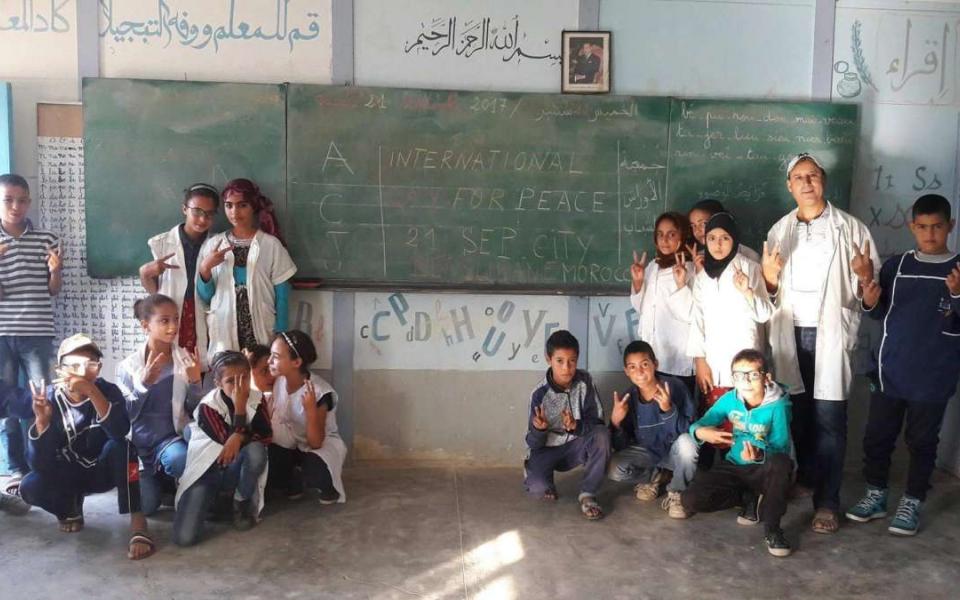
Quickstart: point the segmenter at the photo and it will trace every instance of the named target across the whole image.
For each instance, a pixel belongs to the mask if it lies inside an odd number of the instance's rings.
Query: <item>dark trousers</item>
[[[585,434],[561,446],[544,447],[529,451],[530,455],[525,464],[525,487],[531,495],[541,496],[549,489],[554,489],[554,471],[567,471],[583,464],[585,470],[581,486],[581,493],[595,495],[604,479],[606,471],[606,466],[611,454],[609,431],[606,426],[597,424],[588,429]]]
[[[337,493],[328,467],[322,458],[311,452],[303,452],[297,449],[289,449],[272,443],[268,448],[269,458],[268,487],[275,488],[288,488],[294,476],[294,469],[298,466],[302,468],[304,488],[317,489],[326,494]]]
[[[791,432],[796,448],[798,473],[797,482],[814,489],[813,502],[815,509],[822,508],[840,511],[840,495],[847,440],[847,401],[817,399],[813,397],[815,370],[817,328],[795,327],[795,333],[798,361],[805,392],[791,396],[792,408]]]
[[[779,528],[780,521],[786,510],[788,493],[794,464],[786,454],[773,454],[766,457],[766,462],[758,464],[737,465],[724,460],[714,465],[711,470],[698,472],[686,490],[682,492],[681,503],[688,512],[711,512],[739,506],[744,492],[750,492],[755,495],[764,495],[760,505],[759,517],[767,528]]]
[[[96,465],[88,469],[74,463],[56,462],[51,468],[31,471],[22,481],[20,487],[21,497],[29,504],[39,507],[61,519],[79,516],[83,497],[92,494],[106,492],[116,487],[119,514],[141,512],[139,481],[139,468],[136,450],[129,441],[110,440],[104,445]]]
[[[887,488],[892,452],[905,419],[906,425],[904,436],[910,455],[907,480],[906,494],[923,501],[930,486],[930,479],[935,465],[940,429],[946,407],[945,403],[913,402],[887,395],[874,387],[871,396],[869,413],[863,445],[864,451],[864,477],[869,485],[881,488]]]

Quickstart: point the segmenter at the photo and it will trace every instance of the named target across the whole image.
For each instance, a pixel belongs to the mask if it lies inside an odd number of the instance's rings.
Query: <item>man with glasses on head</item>
[[[139,472],[136,450],[126,437],[130,427],[123,395],[116,386],[100,378],[102,352],[87,335],[78,334],[63,340],[58,351],[58,377],[49,387],[31,382],[32,404],[35,421],[29,430],[28,458],[32,471],[21,481],[20,492],[25,501],[56,516],[63,533],[77,533],[84,527],[83,506],[85,496],[117,489],[118,512],[130,515],[131,535],[128,544],[128,558],[138,560],[151,555],[156,547],[147,532],[147,521],[140,509]]]
[[[172,298],[177,304],[181,316],[178,344],[189,352],[200,349],[201,368],[205,371],[208,364],[206,355],[207,335],[205,314],[195,299],[194,283],[199,252],[208,235],[216,216],[220,198],[216,188],[206,183],[197,183],[185,189],[182,210],[184,221],[170,230],[153,237],[148,242],[154,260],[140,267],[140,277],[143,288],[150,294],[159,293]]]
[[[799,154],[787,164],[787,186],[798,207],[779,220],[770,230],[763,248],[762,271],[771,300],[777,309],[769,322],[770,341],[774,368],[780,381],[788,386],[793,402],[792,434],[797,446],[797,483],[800,493],[812,490],[814,507],[813,530],[818,533],[835,533],[839,526],[840,494],[847,437],[847,402],[853,375],[851,361],[860,323],[862,290],[879,275],[880,260],[869,229],[859,220],[825,200],[827,174],[821,162],[811,154]]]

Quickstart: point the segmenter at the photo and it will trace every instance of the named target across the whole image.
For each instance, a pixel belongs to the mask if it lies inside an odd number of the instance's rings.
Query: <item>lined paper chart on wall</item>
[[[54,300],[55,327],[58,339],[80,332],[88,333],[98,344],[109,362],[115,362],[135,351],[142,338],[139,325],[132,317],[132,304],[144,294],[136,278],[103,279],[95,280],[88,277],[85,254],[86,240],[86,225],[84,217],[84,174],[82,137],[38,137],[38,202],[41,228],[54,232],[62,239],[64,264],[62,290]],[[103,374],[112,380],[112,369]]]

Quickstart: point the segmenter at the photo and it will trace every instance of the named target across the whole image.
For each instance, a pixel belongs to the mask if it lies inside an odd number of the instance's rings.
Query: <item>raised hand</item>
[[[665,381],[657,384],[655,393],[653,398],[658,404],[661,411],[665,412],[669,411],[672,405],[671,400],[671,393],[668,385]]]
[[[856,244],[853,244],[853,257],[851,260],[851,268],[857,276],[862,287],[874,279],[874,267],[870,252],[870,241],[865,239],[864,246],[861,250]]]
[[[317,397],[315,387],[313,383],[310,379],[307,379],[304,384],[305,390],[301,400],[305,411],[310,411],[317,408]]]
[[[873,309],[879,301],[883,289],[875,279],[862,287],[862,298],[864,306],[868,309]],[[958,284],[960,284],[960,274],[958,274]]]
[[[544,414],[544,409],[542,405],[534,408],[534,413],[532,419],[532,424],[534,428],[540,431],[545,431],[548,427],[548,422]]]
[[[695,360],[695,374],[697,385],[698,387],[705,396],[711,392],[714,386],[713,383],[712,371],[704,357],[697,357]]]
[[[767,242],[764,242],[761,262],[763,277],[769,289],[776,289],[779,285],[779,278],[784,262],[781,256],[781,250],[779,244],[772,249],[770,249]]]
[[[249,398],[251,382],[249,376],[240,377],[238,376],[233,399],[236,413],[244,413],[246,410],[246,404]]]
[[[613,396],[613,404],[611,412],[611,424],[615,427],[619,427],[628,414],[629,407],[628,402],[631,394],[626,394],[621,398],[618,393],[619,392],[614,391]]]
[[[185,360],[185,365],[186,377],[189,383],[193,384],[197,384],[201,382],[202,375],[201,370],[201,363],[199,355],[199,348],[195,347],[192,353],[187,356]]]
[[[753,293],[749,282],[749,278],[745,272],[737,265],[733,265],[733,282],[736,289],[742,294],[749,299],[752,299]]]
[[[960,263],[957,263],[948,275],[945,283],[951,295],[956,296],[960,295]]]
[[[566,431],[571,432],[576,429],[577,423],[572,414],[569,408],[564,408],[561,412],[563,426]]]
[[[697,251],[696,243],[684,246],[692,258],[696,273],[699,273],[703,270],[705,262],[705,254],[702,254]]]
[[[631,275],[633,290],[634,293],[639,292],[642,288],[644,280],[646,263],[647,263],[647,252],[643,253],[642,257],[638,257],[637,251],[633,251],[633,262],[631,266]]]
[[[673,274],[674,280],[678,288],[682,288],[686,285],[687,277],[686,260],[685,255],[681,252],[677,252],[675,255],[675,264],[673,268]]]
[[[165,366],[170,360],[170,356],[163,352],[159,352],[149,357],[143,369],[141,380],[145,386],[150,386],[156,383]]]
[[[234,250],[233,244],[229,244],[226,246],[213,252],[204,258],[200,267],[201,277],[205,280],[209,280],[212,273],[213,268],[223,263],[226,259],[226,254]]]
[[[95,388],[95,385],[89,381],[82,375],[78,375],[62,369],[57,369],[58,378],[53,380],[53,384],[66,392],[70,396],[75,398],[79,396],[85,397],[89,397]]]
[[[32,408],[38,433],[42,433],[48,426],[52,417],[53,411],[52,405],[47,401],[45,380],[41,378],[36,385],[32,379],[29,383],[32,397]]]
[[[166,262],[175,255],[175,253],[171,253],[150,262],[146,265],[143,272],[147,277],[154,278],[159,278],[167,269],[179,269],[180,267],[174,264],[170,264]]]
[[[62,248],[61,246],[50,245],[47,249],[47,263],[49,272],[52,273],[58,272],[62,267],[62,260],[61,256]]]

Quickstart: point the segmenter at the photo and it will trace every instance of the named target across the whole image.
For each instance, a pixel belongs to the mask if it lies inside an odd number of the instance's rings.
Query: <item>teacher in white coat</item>
[[[826,201],[824,195],[827,174],[821,163],[812,155],[804,153],[792,158],[787,167],[787,186],[798,207],[782,218],[770,229],[763,249],[762,270],[765,283],[776,308],[769,329],[776,379],[788,385],[793,406],[791,428],[797,454],[797,486],[812,488],[814,509],[813,530],[819,533],[835,533],[839,527],[840,493],[846,447],[847,423],[847,403],[853,375],[851,363],[861,316],[861,289],[878,275],[880,260],[868,228],[859,220]]]

